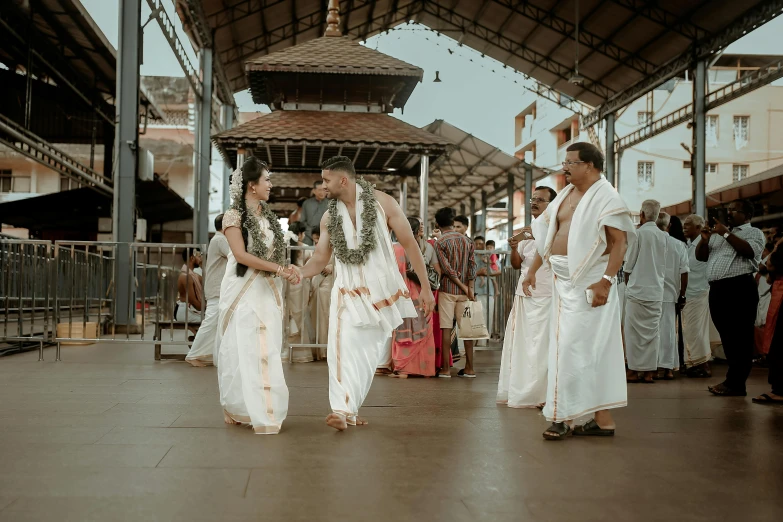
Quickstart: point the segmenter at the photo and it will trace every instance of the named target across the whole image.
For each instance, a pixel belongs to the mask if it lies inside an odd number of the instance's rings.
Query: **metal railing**
[[[289,363],[304,361],[295,361],[294,350],[305,351],[304,357],[306,361],[324,359],[327,346],[328,324],[328,302],[326,308],[326,317],[322,316],[323,312],[322,299],[328,299],[334,282],[334,272],[329,276],[317,276],[309,280],[303,280],[299,285],[293,286],[284,281],[283,292],[284,297],[283,304],[283,355],[287,351]],[[287,259],[295,264],[302,266],[315,250],[315,246],[288,246]],[[326,320],[326,327],[321,323]],[[319,291],[323,285],[324,292]],[[306,353],[310,349],[310,354]]]
[[[1,239],[0,244],[0,322],[0,341],[36,341],[40,343],[39,360],[43,360],[43,343],[57,343],[56,360],[60,360],[61,343],[121,342],[126,343],[155,343],[157,359],[161,345],[189,345],[191,340],[175,338],[174,330],[196,331],[204,313],[182,304],[191,301],[191,285],[184,285],[184,301],[178,305],[178,282],[183,262],[181,252],[186,250],[188,258],[196,250],[205,251],[205,245],[189,244],[160,244],[75,241],[57,241],[11,240]],[[117,319],[116,283],[117,255],[121,246],[128,252],[135,277],[121,277],[129,286],[128,318]],[[181,317],[175,317],[175,306],[183,306]],[[162,333],[169,329],[167,339]],[[154,332],[148,332],[148,327],[154,327]]]

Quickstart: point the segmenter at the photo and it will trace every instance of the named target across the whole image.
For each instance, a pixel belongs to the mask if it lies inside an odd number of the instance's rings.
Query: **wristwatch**
[[[610,282],[611,286],[612,285],[616,284],[617,278],[616,276],[609,276],[605,274],[601,277],[604,279],[605,279]]]
[[[723,234],[723,238],[725,239],[729,239],[728,238],[730,234],[730,232],[727,232]]]

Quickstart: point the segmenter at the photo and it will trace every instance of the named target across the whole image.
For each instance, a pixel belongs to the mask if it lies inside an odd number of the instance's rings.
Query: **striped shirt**
[[[467,286],[469,281],[475,280],[477,271],[475,258],[473,241],[463,234],[452,231],[443,234],[435,244],[436,253],[442,272],[441,286],[440,291],[454,295],[465,295],[462,291],[448,276],[449,274]]]
[[[757,272],[761,259],[761,253],[765,244],[765,235],[760,229],[753,227],[749,222],[740,226],[732,228],[731,233],[747,242],[753,250],[755,258],[751,259],[744,258],[738,254],[728,241],[716,233],[711,236],[709,242],[709,255],[707,263],[708,280],[711,282],[722,279],[730,278]]]

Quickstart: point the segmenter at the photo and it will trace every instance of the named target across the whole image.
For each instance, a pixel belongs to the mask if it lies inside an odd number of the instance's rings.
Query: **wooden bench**
[[[190,332],[191,327],[197,331],[200,325],[199,323],[188,322],[188,323],[176,321],[162,321],[158,322],[155,322],[155,328],[154,341],[160,341],[154,345],[154,358],[156,361],[165,360],[177,360],[184,361],[187,354],[161,354],[161,343],[163,330],[181,330]],[[192,347],[192,342],[188,342],[188,348]]]

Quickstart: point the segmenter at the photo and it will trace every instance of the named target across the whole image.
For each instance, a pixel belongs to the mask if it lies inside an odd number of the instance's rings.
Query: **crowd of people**
[[[332,412],[326,422],[337,429],[365,423],[357,414],[374,376],[452,378],[452,366],[464,355],[465,363],[455,376],[475,379],[474,345],[487,341],[456,331],[469,300],[485,302],[486,324],[491,326],[504,263],[521,272],[505,331],[496,402],[517,408],[539,408],[551,423],[543,437],[558,441],[570,435],[612,436],[616,428],[610,410],[627,405],[626,385],[675,379],[675,372],[694,378],[711,378],[712,330],[717,329],[728,368],[725,381],[708,387],[715,396],[742,396],[754,360],[769,367],[770,392],[754,398],[754,402],[783,402],[781,336],[776,334],[783,289],[780,233],[774,228],[764,232],[752,226],[753,205],[742,200],[730,204],[725,225],[717,216],[709,226],[701,216],[691,215],[682,221],[661,211],[661,204],[653,200],[643,202],[638,227],[616,190],[601,175],[604,160],[599,150],[586,142],[570,145],[563,167],[568,185],[560,192],[539,185],[531,196],[532,224],[508,240],[511,254],[502,262],[494,252],[494,242],[467,236],[470,222],[451,208],[438,209],[433,237],[425,240],[423,224],[418,217],[406,217],[394,200],[356,178],[350,159],[338,157],[328,161],[310,199],[302,201],[291,217],[286,235],[266,202],[271,188],[268,166],[253,158],[232,176],[232,208],[216,219],[217,234],[210,243],[203,291],[194,272],[202,260],[197,252],[183,261],[176,315],[205,313],[186,360],[195,366],[217,365],[226,422],[252,424],[257,433],[278,433],[286,413],[288,397],[281,366],[284,331],[296,362],[328,360]],[[251,388],[264,391],[260,396],[249,396]],[[261,356],[261,366],[247,365]]]

